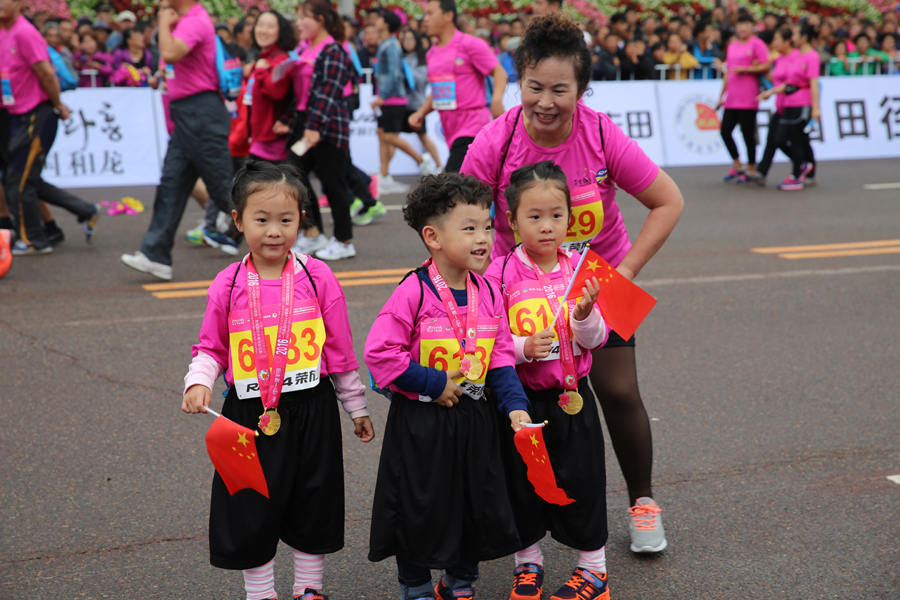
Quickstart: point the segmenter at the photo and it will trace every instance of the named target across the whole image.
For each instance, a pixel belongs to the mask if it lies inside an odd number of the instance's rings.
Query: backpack
[[[53,48],[48,46],[48,51],[51,63],[55,71],[60,83],[61,91],[75,90],[78,86],[78,80],[72,72],[59,52]]]
[[[243,73],[241,62],[239,58],[233,58],[226,49],[220,37],[216,36],[216,67],[218,75],[220,91],[225,98],[232,101],[238,97],[242,85]]]

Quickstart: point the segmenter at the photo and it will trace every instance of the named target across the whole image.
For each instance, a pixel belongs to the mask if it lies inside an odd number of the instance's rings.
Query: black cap
[[[94,8],[95,12],[114,12],[113,6],[109,3],[100,2],[96,4],[95,3]]]

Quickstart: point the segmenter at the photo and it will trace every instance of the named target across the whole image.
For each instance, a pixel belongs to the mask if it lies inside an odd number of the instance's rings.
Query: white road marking
[[[881,190],[896,189],[900,189],[900,182],[896,182],[892,183],[866,184],[862,187],[867,190]]]
[[[887,479],[897,484],[900,484],[900,475],[896,475],[892,476],[887,476]]]
[[[900,271],[900,265],[878,265],[866,267],[854,267],[831,269],[817,269],[734,275],[708,276],[680,278],[656,279],[635,282],[642,287],[665,286],[689,284],[700,284],[734,282],[792,278],[811,276],[823,276],[863,274]]]

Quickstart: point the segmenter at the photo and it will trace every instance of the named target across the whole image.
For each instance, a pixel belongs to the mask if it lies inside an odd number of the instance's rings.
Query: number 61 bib
[[[294,301],[285,377],[282,389],[284,393],[315,387],[319,382],[322,349],[326,339],[324,325],[317,301],[313,299]],[[255,359],[249,314],[249,309],[230,312],[228,319],[232,375],[237,395],[240,399],[256,398],[261,397]],[[280,305],[263,306],[263,321],[270,361],[276,344]],[[263,380],[269,374],[262,374]]]
[[[508,292],[508,312],[511,331],[513,335],[521,337],[529,337],[540,331],[546,330],[553,319],[554,314],[543,290],[537,280],[524,280],[510,286]],[[550,354],[546,358],[534,360],[541,361],[551,361],[560,359],[560,349],[558,335],[554,334]],[[560,321],[566,323],[571,337],[571,328],[569,324],[569,314],[570,302],[567,301],[560,316]],[[562,296],[566,288],[560,278],[553,286],[558,296]],[[572,290],[572,300],[581,295],[581,291]],[[575,355],[581,355],[580,345],[575,344]]]
[[[460,369],[460,345],[454,334],[449,318],[438,318],[425,320],[420,325],[421,334],[420,345],[420,364],[427,367],[432,367],[442,371],[451,371]],[[490,358],[494,345],[499,325],[499,317],[481,317],[478,322],[476,353],[485,366],[482,376],[474,382],[462,377],[453,380],[465,394],[475,399],[481,399],[484,395],[484,389],[487,373],[490,366]],[[429,396],[419,396],[422,401],[433,401]]]

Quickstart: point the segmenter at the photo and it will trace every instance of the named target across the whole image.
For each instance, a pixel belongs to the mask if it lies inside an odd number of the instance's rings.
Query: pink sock
[[[259,567],[252,569],[243,570],[245,586],[245,590],[247,594],[247,600],[258,600],[277,599],[277,595],[274,587],[274,558],[271,561]]]
[[[598,550],[589,552],[581,551],[579,553],[580,555],[578,563],[578,567],[585,569],[597,574],[606,573],[607,571],[606,567],[605,546]]]
[[[529,563],[532,564],[536,564],[542,566],[544,557],[541,551],[540,541],[535,543],[535,544],[515,553],[515,558],[516,566]]]
[[[316,555],[304,553],[293,549],[294,559],[294,576],[293,595],[295,596],[303,594],[308,587],[314,589],[318,592],[321,592],[323,587],[324,555]]]

